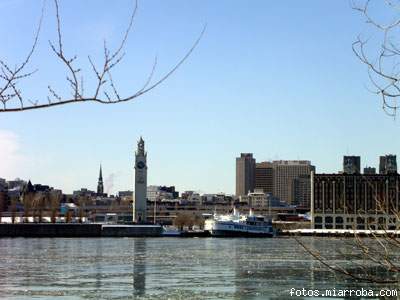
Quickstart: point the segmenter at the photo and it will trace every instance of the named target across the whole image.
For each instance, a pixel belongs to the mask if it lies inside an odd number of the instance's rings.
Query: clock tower
[[[134,222],[139,223],[145,223],[147,218],[146,212],[147,204],[147,163],[146,165],[147,158],[147,154],[145,151],[145,145],[144,141],[141,136],[137,146],[137,150],[135,154],[135,186],[134,188],[135,194],[133,206],[133,214]]]

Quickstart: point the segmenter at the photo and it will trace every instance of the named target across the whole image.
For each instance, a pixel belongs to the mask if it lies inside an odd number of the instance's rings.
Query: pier
[[[400,230],[364,230],[342,229],[296,229],[292,230],[281,230],[278,235],[287,236],[294,236],[292,235],[301,236],[308,236],[329,237],[356,237],[354,236],[363,237],[386,236],[400,236]]]

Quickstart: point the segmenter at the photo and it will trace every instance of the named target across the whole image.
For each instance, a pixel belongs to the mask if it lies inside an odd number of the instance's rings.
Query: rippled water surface
[[[260,239],[170,238],[128,238],[32,239],[17,238],[13,239],[0,239],[0,299],[29,299],[33,298],[52,299],[195,299],[282,299],[289,298],[289,289],[294,288],[306,288],[319,289],[372,287],[370,284],[361,284],[331,273],[310,257],[295,240],[288,238]],[[343,258],[335,255],[337,249],[351,251],[351,244],[342,239],[327,239],[301,238],[309,245],[321,251],[327,257],[333,260]]]

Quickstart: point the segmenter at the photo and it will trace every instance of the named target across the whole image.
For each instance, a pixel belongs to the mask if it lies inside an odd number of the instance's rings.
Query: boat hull
[[[274,237],[274,236],[273,232],[252,232],[240,231],[224,230],[220,229],[222,230],[213,230],[211,231],[211,235],[214,237],[270,237],[268,238]]]

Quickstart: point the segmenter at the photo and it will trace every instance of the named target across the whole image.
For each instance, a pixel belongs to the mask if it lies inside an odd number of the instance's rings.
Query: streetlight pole
[[[153,217],[154,221],[153,222],[155,226],[156,224],[156,212],[157,198],[155,198],[154,203],[154,208]]]

